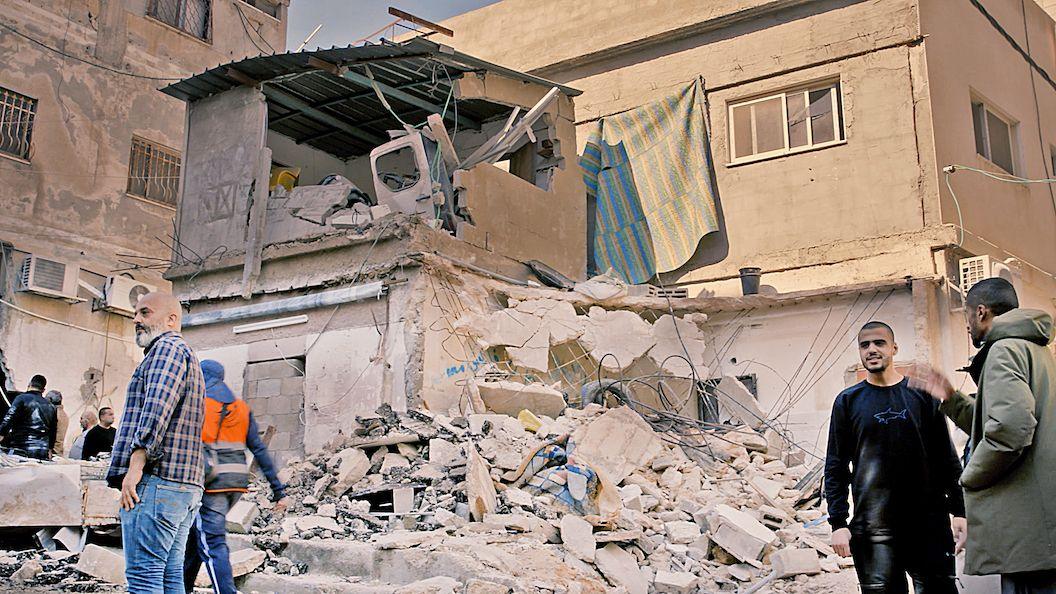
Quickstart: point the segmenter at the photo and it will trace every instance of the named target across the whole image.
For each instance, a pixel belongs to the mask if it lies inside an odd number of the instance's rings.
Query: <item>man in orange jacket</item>
[[[200,569],[204,563],[216,594],[236,594],[226,539],[226,514],[248,488],[250,473],[246,449],[250,450],[271,486],[276,513],[281,513],[287,505],[283,485],[277,475],[277,469],[260,437],[258,428],[247,403],[236,397],[224,382],[224,368],[218,361],[204,360],[201,365],[206,384],[205,417],[202,428],[203,447],[206,460],[205,488],[200,511],[191,529],[186,549],[184,568],[185,591],[191,592]]]

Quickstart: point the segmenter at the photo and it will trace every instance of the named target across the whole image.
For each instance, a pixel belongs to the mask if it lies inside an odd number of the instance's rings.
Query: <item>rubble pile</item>
[[[336,435],[324,452],[290,464],[282,472],[292,503],[284,517],[272,514],[263,483],[247,497],[241,520],[228,517],[231,529],[250,532],[256,545],[269,551],[263,572],[296,575],[314,570],[284,556],[284,549],[299,541],[358,541],[378,551],[405,549],[465,551],[472,557],[515,549],[513,564],[487,559],[472,574],[524,591],[610,591],[613,586],[631,593],[738,590],[754,582],[840,572],[843,562],[831,551],[819,509],[796,509],[811,494],[795,487],[815,488],[811,470],[789,454],[772,430],[764,434],[742,425],[725,432],[679,437],[696,447],[678,446],[627,406],[610,409],[592,403],[581,409],[569,408],[555,418],[523,412],[518,415],[476,414],[453,418],[415,410],[399,414],[383,406],[374,417],[358,419],[360,427],[353,436]],[[810,578],[799,578],[780,589],[794,592],[796,585],[810,586]]]

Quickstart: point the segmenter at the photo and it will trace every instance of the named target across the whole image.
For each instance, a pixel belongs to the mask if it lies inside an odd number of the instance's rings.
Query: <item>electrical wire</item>
[[[143,75],[114,68],[68,53],[57,48],[52,47],[4,23],[0,23],[0,27],[37,45],[55,53],[81,62],[93,67],[99,68],[113,73],[140,79],[160,81],[179,81],[185,77],[159,77]]]
[[[128,343],[133,343],[136,341],[121,337],[113,337],[106,333],[66,322],[45,316],[23,308],[1,298],[0,303],[14,310],[29,316],[67,327],[79,330],[109,339],[117,340]]]
[[[268,51],[263,48],[254,40],[253,36],[250,32],[251,26],[247,17],[239,4],[239,0],[231,0],[239,15],[241,24],[249,40],[262,54],[266,54],[270,51],[271,55],[276,53],[275,49],[263,36],[258,30],[255,30],[258,36],[268,48]]]

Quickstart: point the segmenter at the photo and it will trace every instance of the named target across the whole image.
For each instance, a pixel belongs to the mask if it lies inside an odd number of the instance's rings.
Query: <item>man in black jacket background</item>
[[[963,494],[958,484],[961,468],[951,442],[944,415],[929,395],[909,386],[908,379],[894,369],[893,360],[898,349],[891,326],[876,321],[867,323],[858,333],[858,348],[868,378],[840,393],[833,404],[825,468],[825,490],[834,549],[840,556],[853,556],[863,594],[903,594],[908,591],[906,573],[912,578],[917,594],[956,594],[953,529],[957,534],[957,547],[963,546],[966,528]],[[855,502],[854,518],[849,521],[848,488]]]
[[[56,439],[57,417],[55,407],[44,397],[43,392],[46,386],[46,378],[41,375],[34,375],[31,379],[28,390],[16,397],[0,423],[0,435],[3,439],[2,445],[6,452],[32,458],[49,460]]]

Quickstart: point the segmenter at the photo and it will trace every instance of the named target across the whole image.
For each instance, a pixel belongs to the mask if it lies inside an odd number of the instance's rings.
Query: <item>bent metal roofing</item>
[[[452,82],[470,73],[487,71],[525,82],[547,87],[557,86],[567,96],[577,96],[580,91],[475,58],[423,38],[417,38],[401,43],[382,43],[253,57],[219,66],[162,88],[162,92],[190,103],[243,85],[260,85],[267,100],[269,129],[340,158],[349,158],[366,154],[389,139],[387,131],[423,122],[430,113],[443,113],[448,127],[454,129],[479,129],[482,122],[508,114],[509,107],[482,100],[453,100]],[[375,84],[386,99],[383,103],[374,89]]]

